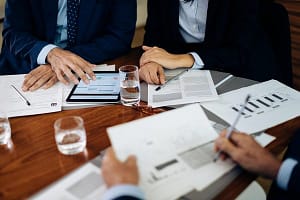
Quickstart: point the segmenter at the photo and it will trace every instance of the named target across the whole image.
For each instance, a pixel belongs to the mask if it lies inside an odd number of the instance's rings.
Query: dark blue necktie
[[[67,0],[67,44],[70,47],[74,46],[76,42],[76,38],[78,30],[78,18],[79,14],[80,0]]]

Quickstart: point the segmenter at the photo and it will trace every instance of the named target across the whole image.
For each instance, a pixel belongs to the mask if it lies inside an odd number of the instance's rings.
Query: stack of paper
[[[146,118],[109,128],[107,130],[112,144],[119,159],[123,160],[130,155],[136,155],[141,178],[140,185],[146,194],[146,199],[175,199],[185,194],[194,189],[202,190],[235,166],[229,159],[227,162],[219,161],[215,163],[213,161],[215,154],[213,150],[213,142],[218,136],[198,104],[194,104]]]

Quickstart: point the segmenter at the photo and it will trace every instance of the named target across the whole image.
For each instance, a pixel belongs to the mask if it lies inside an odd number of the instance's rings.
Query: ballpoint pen
[[[215,88],[217,88],[224,84],[224,83],[233,77],[234,76],[230,74],[230,75],[227,76],[222,80],[215,85]]]
[[[240,109],[236,118],[232,125],[227,129],[226,138],[230,138],[232,133],[235,128],[235,127],[241,116],[251,96],[248,94],[246,97],[244,102],[242,106],[241,104],[241,109]],[[212,160],[215,162],[218,160],[222,152],[223,151],[218,151],[215,158]]]
[[[164,87],[173,80],[177,79],[177,78],[190,69],[186,69],[182,71],[175,76],[166,81],[163,85],[158,86],[155,90],[156,91],[157,91],[163,88]]]
[[[25,103],[29,106],[32,105],[30,103],[22,94],[14,85],[11,85],[11,86],[17,93]]]

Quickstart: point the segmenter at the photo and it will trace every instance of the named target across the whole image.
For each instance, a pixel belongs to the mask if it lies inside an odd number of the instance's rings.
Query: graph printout
[[[268,81],[233,91],[220,95],[220,99],[218,101],[203,103],[201,105],[218,116],[226,121],[230,124],[234,121],[240,108],[247,94],[251,94],[251,98],[242,114],[242,116],[236,127],[238,130],[250,133],[254,133],[259,132],[277,125],[294,118],[300,116],[300,93],[297,91],[275,80]]]

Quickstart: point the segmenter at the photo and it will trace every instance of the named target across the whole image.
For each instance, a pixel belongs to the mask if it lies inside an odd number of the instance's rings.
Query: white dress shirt
[[[54,44],[50,44],[43,47],[39,54],[37,59],[37,63],[40,65],[42,64],[46,64],[46,58],[48,54],[52,49],[57,47],[64,48],[67,46],[67,0],[59,0],[58,3],[58,9],[57,22],[55,38]]]
[[[199,43],[204,41],[206,28],[207,13],[208,7],[208,1],[210,0],[195,0],[192,2],[184,2],[184,0],[179,0],[180,3],[179,8],[179,30],[186,43]],[[203,68],[204,64],[202,60],[198,54],[194,52],[190,52],[190,53],[193,57],[195,61],[193,66],[191,67],[197,69]]]

